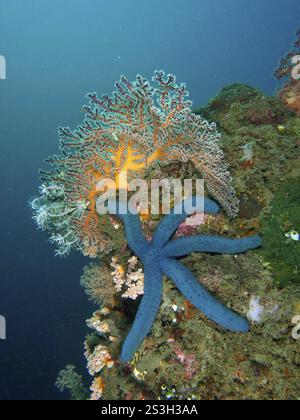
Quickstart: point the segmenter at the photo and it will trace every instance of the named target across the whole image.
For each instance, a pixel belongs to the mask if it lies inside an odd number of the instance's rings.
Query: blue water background
[[[87,92],[111,93],[114,82],[122,73],[133,79],[138,72],[150,78],[155,69],[164,69],[177,75],[178,79],[187,83],[195,106],[203,105],[225,85],[234,82],[247,83],[271,95],[278,85],[272,75],[280,57],[289,49],[299,24],[300,0],[44,0],[0,0],[0,55],[5,55],[7,62],[7,81],[0,80],[0,233],[0,314],[7,317],[7,341],[0,341],[0,399],[54,399],[65,398],[55,389],[54,384],[58,371],[69,362],[76,363],[84,373],[83,342],[86,331],[85,320],[93,310],[79,285],[79,278],[86,260],[77,254],[62,260],[53,257],[53,248],[47,243],[47,235],[36,231],[26,202],[37,191],[38,183],[37,171],[43,159],[57,151],[57,125],[74,127],[83,120],[81,109]]]

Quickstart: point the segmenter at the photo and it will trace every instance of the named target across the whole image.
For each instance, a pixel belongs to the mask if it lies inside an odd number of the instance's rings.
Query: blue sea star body
[[[185,266],[180,263],[177,259],[188,255],[194,252],[220,254],[239,254],[251,249],[255,249],[261,246],[262,240],[259,235],[240,239],[230,239],[226,238],[200,235],[175,240],[171,240],[179,225],[185,221],[187,217],[195,212],[196,196],[181,202],[182,210],[180,215],[174,208],[171,213],[163,218],[156,230],[151,241],[147,241],[144,235],[141,222],[139,216],[129,213],[125,214],[123,203],[117,205],[117,214],[124,224],[126,232],[128,244],[136,256],[138,256],[143,264],[145,277],[144,284],[144,295],[132,327],[124,343],[121,355],[121,361],[128,362],[133,358],[134,354],[152,328],[153,323],[159,310],[162,299],[163,279],[164,275],[173,280],[178,288],[191,303],[208,317],[222,327],[232,332],[245,333],[249,332],[249,324],[247,320],[224,306],[209,293]],[[217,214],[219,210],[218,204],[205,198],[204,207],[204,212],[210,214]]]

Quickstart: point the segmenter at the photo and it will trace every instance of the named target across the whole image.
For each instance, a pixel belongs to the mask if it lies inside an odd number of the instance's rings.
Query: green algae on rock
[[[272,203],[270,211],[262,220],[263,233],[264,237],[264,246],[263,253],[267,261],[269,261],[274,272],[277,280],[280,286],[285,286],[290,282],[295,282],[300,283],[300,243],[289,239],[285,236],[288,231],[300,229],[300,178],[295,178],[287,181],[276,195]]]
[[[253,125],[261,125],[284,124],[292,114],[276,97],[268,97],[259,90],[243,84],[234,84],[224,87],[219,94],[209,102],[208,106],[198,109],[196,113],[208,119],[216,122],[221,130],[229,133],[242,126]]]
[[[209,121],[214,120],[222,132],[222,145],[233,176],[236,190],[243,202],[254,199],[264,207],[268,206],[272,200],[274,195],[284,180],[289,177],[289,173],[299,167],[300,151],[299,143],[300,135],[300,125],[299,118],[285,108],[283,104],[276,98],[267,96],[258,90],[242,85],[232,85],[223,89],[209,104],[206,108],[199,109],[196,113],[202,113]],[[253,152],[253,160],[249,162],[243,162],[243,149],[245,145],[250,145]],[[283,131],[278,128],[283,127]]]
[[[104,317],[113,332],[114,341],[93,334],[86,339],[90,346],[106,345],[116,363],[111,369],[105,368],[101,373],[105,386],[103,399],[177,399],[258,400],[296,400],[300,398],[300,343],[291,336],[294,326],[292,321],[300,312],[299,252],[300,243],[284,237],[287,232],[300,229],[299,211],[300,151],[300,120],[276,98],[266,96],[258,90],[245,85],[234,85],[225,88],[207,107],[197,111],[210,121],[216,121],[222,133],[222,145],[240,201],[240,212],[237,219],[231,220],[224,214],[207,220],[196,228],[195,234],[213,233],[244,237],[262,230],[264,242],[262,249],[238,256],[193,254],[182,261],[188,268],[225,306],[248,317],[251,322],[251,332],[246,335],[232,335],[219,328],[188,304],[170,281],[165,280],[162,306],[151,333],[144,341],[131,364],[122,367],[117,361],[121,344],[134,318],[138,302],[129,302],[114,294],[115,304]],[[160,166],[146,176],[147,180],[159,174],[168,177],[198,178],[199,174],[193,164],[182,164]],[[120,264],[125,265],[131,255],[124,239],[124,232],[122,227],[112,233],[116,239],[113,252],[119,256]],[[143,221],[144,231],[150,238],[157,225],[159,217]],[[110,255],[102,257],[101,264],[106,270],[110,270]],[[254,154],[245,160],[243,148],[249,144]]]

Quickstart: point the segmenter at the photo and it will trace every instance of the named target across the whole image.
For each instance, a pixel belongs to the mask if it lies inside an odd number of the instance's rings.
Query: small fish
[[[285,235],[288,238],[292,239],[294,241],[300,241],[300,234],[296,231],[291,231]]]

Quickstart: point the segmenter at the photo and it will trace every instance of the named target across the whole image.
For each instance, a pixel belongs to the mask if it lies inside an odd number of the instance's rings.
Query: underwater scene
[[[296,0],[151,0],[63,0],[0,0],[0,96],[1,184],[0,367],[0,400],[68,400],[115,401],[103,414],[123,414],[133,417],[125,401],[193,402],[195,415],[198,400],[300,400],[300,3]],[[148,406],[149,414],[166,414],[159,412]],[[123,412],[117,408],[122,401]]]

